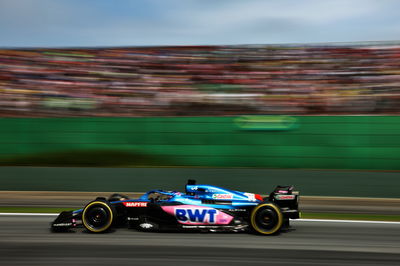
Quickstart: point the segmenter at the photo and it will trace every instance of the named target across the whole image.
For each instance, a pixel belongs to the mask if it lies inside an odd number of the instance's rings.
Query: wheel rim
[[[103,207],[95,206],[97,207],[90,208],[87,213],[87,222],[90,227],[94,229],[98,229],[103,227],[107,224],[109,215]]]
[[[283,222],[283,217],[281,212],[279,208],[273,204],[269,203],[265,203],[258,206],[254,209],[251,215],[251,223],[254,230],[261,234],[273,234],[278,231],[281,227]]]
[[[258,227],[268,231],[272,229],[273,227],[277,225],[278,221],[278,217],[276,212],[273,210],[264,208],[257,213],[255,218],[255,222],[257,226]]]
[[[84,225],[89,231],[96,232],[102,232],[107,230],[111,225],[113,218],[112,210],[106,203],[100,202],[93,202],[86,206],[82,215],[82,220]]]

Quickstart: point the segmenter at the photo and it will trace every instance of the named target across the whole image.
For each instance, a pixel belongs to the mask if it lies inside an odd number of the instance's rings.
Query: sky
[[[345,42],[374,41],[393,41],[400,40],[400,1],[395,0],[221,0],[0,0],[0,47],[85,47],[130,46],[185,45],[273,44]]]

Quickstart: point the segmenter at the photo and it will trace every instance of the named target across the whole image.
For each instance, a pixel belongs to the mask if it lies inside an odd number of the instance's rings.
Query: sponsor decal
[[[60,223],[56,224],[53,224],[54,227],[59,227],[72,226],[72,223]]]
[[[149,229],[153,228],[153,225],[149,223],[143,223],[139,225],[141,226],[139,227],[142,227],[144,229]]]
[[[219,190],[210,188],[206,190],[205,191],[205,192],[210,193],[217,193],[221,191]]]
[[[233,212],[244,212],[247,210],[245,209],[228,209],[228,211]]]
[[[278,193],[286,194],[289,192],[286,190],[279,190]]]
[[[231,194],[213,194],[212,197],[214,199],[233,199],[233,195]]]
[[[175,209],[175,215],[178,220],[184,222],[192,222],[197,223],[197,222],[201,223],[205,222],[206,223],[211,223],[211,224],[215,223],[215,216],[217,212],[217,210],[213,209],[177,209],[179,208]]]
[[[213,226],[207,225],[206,226],[202,225],[198,226],[194,225],[187,226],[189,225],[183,225],[182,228],[191,229],[216,229],[221,227],[217,226]]]
[[[244,195],[248,197],[249,201],[256,201],[256,199],[255,194],[251,193],[244,193]]]
[[[295,199],[295,195],[275,195],[275,198],[279,200],[291,200]]]
[[[124,206],[127,207],[147,207],[147,202],[123,202]]]
[[[179,223],[189,225],[199,225],[220,224],[228,224],[232,221],[233,217],[232,216],[213,208],[191,205],[180,205],[178,206],[162,206],[162,209],[169,214],[174,215]]]
[[[252,116],[240,116],[234,119],[234,122],[239,129],[244,130],[255,130],[276,131],[284,131],[298,129],[299,125],[297,118],[289,116],[271,115],[267,116],[259,115]]]

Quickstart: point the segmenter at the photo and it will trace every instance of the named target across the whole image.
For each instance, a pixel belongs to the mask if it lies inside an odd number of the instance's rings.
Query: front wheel
[[[272,203],[261,203],[253,209],[250,216],[251,226],[257,233],[265,235],[269,235],[273,234],[277,232],[281,229],[283,222],[283,216],[281,211],[279,207]]]
[[[104,200],[95,200],[86,205],[83,210],[82,217],[82,221],[85,228],[89,231],[95,233],[99,233],[107,231],[113,223],[115,216],[115,211],[114,207]]]

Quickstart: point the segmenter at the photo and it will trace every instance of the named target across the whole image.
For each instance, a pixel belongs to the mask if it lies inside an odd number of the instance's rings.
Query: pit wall
[[[154,155],[167,158],[172,166],[237,167],[286,168],[332,169],[396,170],[400,170],[400,116],[236,116],[234,117],[170,117],[166,118],[154,117],[128,118],[0,118],[0,160],[6,158],[55,152],[87,150],[117,150]]]

